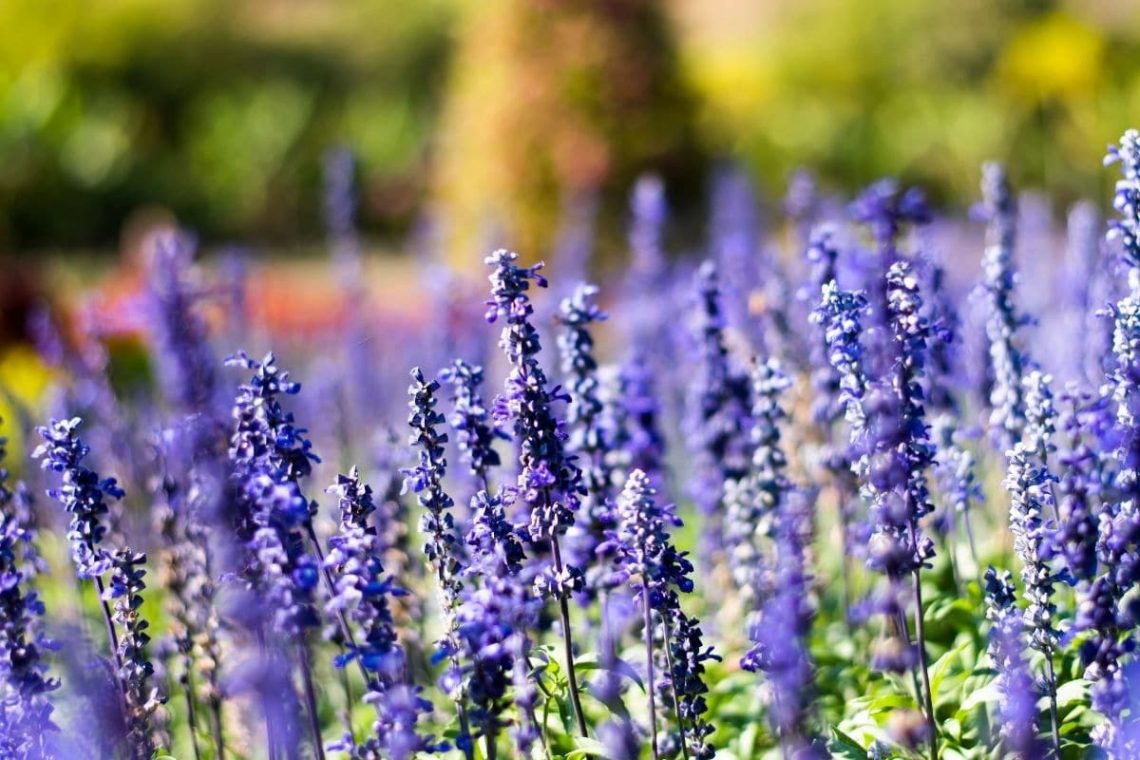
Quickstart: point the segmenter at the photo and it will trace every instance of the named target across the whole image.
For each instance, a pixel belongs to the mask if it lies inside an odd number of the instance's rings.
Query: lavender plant
[[[7,440],[0,437],[0,748],[6,756],[17,758],[48,758],[51,735],[59,730],[52,718],[54,707],[51,694],[59,688],[59,680],[50,676],[45,656],[57,646],[44,634],[42,619],[47,609],[30,583],[39,571],[37,553],[26,548],[34,545],[36,536],[14,503],[19,497],[9,486],[9,475],[5,466]]]
[[[748,432],[750,428],[749,414],[751,403],[748,375],[735,367],[728,348],[725,334],[726,324],[722,308],[718,269],[713,262],[705,262],[698,273],[698,305],[697,318],[699,363],[690,401],[689,433],[697,462],[690,493],[703,517],[701,558],[709,565],[718,561],[724,550],[725,483],[738,481],[747,475],[749,464]]]
[[[591,325],[606,319],[607,315],[596,304],[597,287],[583,284],[561,302],[559,320],[563,329],[558,339],[562,368],[570,398],[567,408],[567,424],[570,432],[566,444],[567,452],[577,459],[585,492],[573,530],[567,534],[569,561],[576,566],[585,567],[592,563],[598,547],[605,539],[606,531],[613,525],[612,508],[614,477],[608,456],[613,431],[604,428],[604,411]],[[587,576],[587,589],[592,592],[597,589],[597,579]]]
[[[999,713],[1001,720],[1001,732],[1005,749],[1016,756],[1026,758],[1044,756],[1044,750],[1036,736],[1036,688],[1025,659],[1022,635],[1022,617],[1016,607],[1014,586],[1009,571],[999,574],[991,565],[985,573],[986,618],[991,621],[989,654],[997,671],[997,682],[1001,698]]]
[[[531,322],[533,307],[527,293],[532,282],[543,288],[547,282],[538,274],[541,264],[526,268],[517,266],[518,254],[500,249],[485,260],[493,268],[490,277],[492,298],[488,302],[487,321],[504,320],[499,343],[511,366],[505,393],[495,401],[497,417],[514,423],[514,439],[518,442],[520,469],[515,487],[519,500],[528,510],[528,532],[531,543],[549,548],[553,571],[539,575],[537,580],[540,591],[555,598],[559,607],[570,695],[579,731],[584,737],[588,731],[581,706],[575,667],[568,601],[570,595],[582,589],[583,580],[581,570],[565,563],[562,556],[561,538],[572,525],[583,491],[578,467],[566,453],[564,423],[554,415],[554,403],[567,400],[559,387],[550,388],[537,356],[541,348],[539,335]]]
[[[987,225],[984,264],[984,283],[989,312],[986,323],[993,383],[989,399],[992,409],[988,423],[1003,450],[1011,448],[1020,436],[1025,420],[1025,403],[1023,395],[1023,381],[1029,362],[1021,342],[1020,334],[1029,321],[1016,307],[1015,292],[1017,277],[1014,261],[1016,237],[1016,202],[1003,166],[990,162],[983,167],[982,191]]]

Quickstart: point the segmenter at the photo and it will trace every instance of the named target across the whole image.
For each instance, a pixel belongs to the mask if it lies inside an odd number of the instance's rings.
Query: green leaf
[[[575,748],[565,755],[566,760],[579,760],[586,757],[607,757],[608,749],[599,741],[591,738],[583,737],[578,737],[574,739]]]
[[[999,701],[1001,696],[999,691],[994,681],[971,693],[963,701],[961,707],[964,710],[969,710],[980,704]]]
[[[645,684],[633,666],[621,658],[615,658],[614,666],[611,668],[600,662],[597,654],[592,652],[584,654],[575,660],[575,672],[588,672],[596,670],[607,670],[615,672],[637,684],[643,693],[645,692]]]
[[[935,702],[938,702],[937,698],[941,691],[941,684],[946,675],[949,671],[951,666],[955,663],[964,650],[969,644],[969,642],[963,642],[956,647],[948,651],[934,663],[930,670],[931,684],[931,691]]]
[[[1061,684],[1057,689],[1057,703],[1058,707],[1066,707],[1075,702],[1085,702],[1088,698],[1088,692],[1089,682],[1083,679],[1077,679]]]
[[[853,760],[867,760],[868,755],[864,749],[852,738],[838,728],[832,728],[832,736],[828,744],[828,749],[833,757],[846,758]]]

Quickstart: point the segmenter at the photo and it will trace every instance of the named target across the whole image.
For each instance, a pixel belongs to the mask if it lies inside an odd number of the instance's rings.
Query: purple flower
[[[458,447],[478,488],[490,489],[489,474],[491,469],[501,464],[500,456],[493,448],[496,440],[509,440],[509,436],[490,419],[480,391],[484,376],[482,367],[471,365],[458,358],[453,364],[440,373],[440,380],[449,383],[452,389],[451,401],[453,410],[449,423],[456,435]]]
[[[103,593],[104,600],[113,602],[113,621],[118,631],[117,652],[118,676],[124,700],[124,719],[130,756],[134,760],[150,760],[156,747],[154,720],[154,713],[165,700],[150,682],[154,669],[147,652],[150,638],[147,632],[149,625],[140,612],[143,602],[141,593],[146,587],[144,582],[146,555],[122,548],[114,553],[109,584]]]
[[[568,398],[558,387],[551,389],[537,358],[541,346],[538,333],[531,323],[533,307],[527,294],[531,281],[545,287],[545,281],[536,273],[541,265],[523,269],[516,265],[518,254],[500,249],[485,260],[491,267],[492,298],[487,316],[489,321],[505,318],[499,342],[511,365],[505,392],[495,403],[501,415],[512,422],[519,451],[518,495],[528,511],[530,541],[536,544],[550,544],[555,556],[554,574],[545,579],[555,596],[561,598],[581,588],[581,573],[575,568],[563,567],[556,546],[559,537],[571,527],[583,491],[579,469],[565,450],[564,424],[555,414],[553,405]]]
[[[49,732],[59,731],[52,719],[53,706],[49,694],[59,687],[59,680],[47,676],[47,666],[42,657],[43,653],[56,648],[55,643],[44,636],[39,619],[45,614],[45,605],[28,583],[38,572],[39,554],[27,552],[35,539],[34,531],[23,521],[16,500],[20,497],[8,488],[8,473],[4,466],[6,440],[0,437],[0,682],[4,687],[4,709],[0,711],[0,748],[7,756],[35,758],[48,756],[46,742]]]
[[[814,670],[809,647],[809,642],[815,611],[812,605],[806,552],[811,542],[811,519],[807,495],[798,492],[781,498],[776,514],[776,554],[772,592],[764,602],[757,618],[752,621],[749,632],[753,645],[741,659],[741,667],[747,671],[764,673],[771,685],[772,695],[768,711],[772,727],[789,757],[804,758],[824,757],[822,750],[813,743],[808,719],[812,710]]]
[[[1022,640],[1022,618],[1015,604],[1015,591],[1009,571],[999,574],[990,566],[985,575],[986,618],[991,621],[989,654],[998,673],[997,682],[1000,695],[999,712],[1002,735],[1006,750],[1020,757],[1039,757],[1045,755],[1045,748],[1038,742],[1036,734],[1036,711],[1037,691],[1027,665]]]
[[[431,739],[420,734],[416,728],[419,718],[431,711],[431,703],[420,697],[415,687],[407,682],[407,658],[397,636],[389,605],[390,598],[404,594],[385,573],[379,558],[376,531],[368,525],[368,518],[375,510],[370,487],[361,481],[357,469],[353,468],[348,475],[338,475],[337,482],[327,490],[338,498],[340,525],[337,533],[330,540],[323,567],[332,575],[334,593],[325,604],[326,614],[342,617],[353,633],[347,653],[336,657],[335,666],[342,668],[352,661],[358,662],[366,678],[366,690],[362,700],[376,709],[377,715],[372,734],[358,746],[350,733],[330,748],[357,752],[365,756],[370,752],[380,752],[387,757],[406,759],[421,751],[430,752],[436,749]]]
[[[828,361],[828,345],[821,320],[812,317],[812,322],[818,333],[811,352],[812,365],[811,386],[813,391],[812,418],[818,425],[828,425],[842,415],[843,406],[839,399],[842,378],[837,369]],[[807,261],[811,267],[810,287],[804,296],[810,300],[813,310],[819,308],[824,286],[837,280],[837,260],[839,251],[835,241],[835,231],[829,226],[823,226],[813,230],[806,254]]]
[[[752,428],[750,435],[752,454],[750,470],[743,479],[726,483],[725,539],[729,555],[729,564],[738,587],[748,594],[759,594],[759,580],[763,573],[762,549],[757,540],[761,534],[771,536],[775,515],[791,486],[786,474],[787,458],[782,447],[780,425],[787,418],[779,398],[792,384],[775,359],[755,362],[752,374]]]
[[[750,385],[748,376],[734,365],[728,350],[717,265],[707,260],[701,267],[698,277],[698,304],[697,319],[699,360],[690,398],[689,423],[696,461],[691,493],[702,516],[702,559],[713,560],[723,551],[724,483],[744,478],[749,469]]]
[[[988,221],[984,262],[984,284],[989,310],[986,324],[993,378],[990,402],[992,408],[989,424],[1002,449],[1009,449],[1019,437],[1025,422],[1025,403],[1023,395],[1023,377],[1030,362],[1022,347],[1019,331],[1031,321],[1018,311],[1014,300],[1017,277],[1013,259],[1016,236],[1016,211],[1015,200],[1003,167],[995,163],[983,165],[982,188],[985,214]]]
[[[1120,239],[1125,264],[1133,270],[1140,268],[1140,132],[1130,128],[1122,136],[1118,145],[1109,146],[1104,165],[1120,164],[1121,178],[1116,181],[1113,205],[1120,218],[1110,221],[1109,239]]]
[[[428,560],[435,571],[446,601],[447,611],[455,609],[461,587],[460,540],[451,509],[455,503],[442,487],[447,465],[444,446],[448,439],[446,433],[440,433],[436,428],[445,422],[444,416],[437,411],[439,382],[427,380],[418,367],[412,370],[413,383],[409,387],[410,403],[409,425],[412,431],[409,441],[419,452],[418,466],[404,471],[406,478],[406,490],[414,492],[418,502],[424,511],[419,525],[428,538],[424,550]]]
[[[885,270],[895,263],[897,255],[896,244],[904,226],[908,224],[919,225],[929,223],[931,215],[921,190],[912,187],[902,192],[894,179],[886,178],[869,185],[850,206],[850,212],[853,219],[870,227],[874,239],[879,248],[881,266]]]
[[[289,380],[289,373],[279,370],[272,352],[259,362],[242,352],[226,360],[228,365],[239,366],[254,372],[249,382],[240,387],[232,409],[235,426],[230,443],[230,459],[240,475],[246,475],[265,466],[281,479],[298,481],[311,473],[313,463],[321,461],[312,451],[312,445],[306,436],[307,430],[296,425],[293,414],[282,407],[280,400],[282,395],[294,395],[300,392],[300,384]]]
[[[151,254],[149,278],[150,320],[157,345],[156,351],[164,394],[179,411],[186,414],[212,414],[217,396],[217,375],[215,359],[209,345],[207,325],[194,308],[201,295],[188,278],[193,254],[193,243],[186,235],[176,232],[163,232],[154,239]]]
[[[1068,571],[1078,582],[1089,583],[1096,576],[1098,568],[1096,548],[1098,537],[1097,499],[1100,489],[1096,471],[1100,455],[1089,442],[1085,430],[1097,428],[1096,416],[1104,416],[1105,404],[1098,398],[1071,385],[1061,397],[1063,406],[1059,425],[1068,438],[1068,447],[1060,458],[1061,476],[1056,486],[1059,517],[1053,540],[1057,552],[1064,556]]]
[[[562,301],[559,320],[564,328],[558,339],[563,371],[570,397],[567,412],[569,435],[565,449],[580,462],[582,481],[585,493],[580,516],[566,538],[571,564],[584,567],[593,561],[599,544],[604,541],[606,532],[613,524],[611,504],[615,480],[610,453],[614,431],[606,427],[601,387],[591,325],[608,317],[595,303],[596,287],[583,284],[572,295]]]
[[[61,474],[61,487],[48,490],[48,495],[60,503],[70,515],[68,535],[73,560],[80,578],[86,579],[99,577],[111,568],[111,556],[101,545],[107,529],[104,522],[109,510],[105,498],[120,499],[125,495],[114,478],[102,478],[82,463],[90,451],[76,433],[82,422],[80,418],[59,421],[53,420],[49,426],[36,429],[45,441],[33,452],[33,457],[41,460],[41,467]]]

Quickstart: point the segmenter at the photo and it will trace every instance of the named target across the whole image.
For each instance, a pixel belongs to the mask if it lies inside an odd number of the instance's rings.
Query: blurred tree
[[[561,210],[582,207],[581,199],[601,195],[599,227],[603,240],[625,221],[626,196],[637,173],[651,169],[667,176],[674,188],[690,188],[702,165],[693,125],[694,102],[680,78],[673,37],[661,3],[651,0],[488,0],[472,10],[463,30],[441,128],[436,186],[453,253],[466,264],[478,261],[481,230],[500,224],[507,241],[529,257],[547,256],[557,234]]]
[[[1135,120],[1135,105],[1140,94],[1140,4],[1083,0],[959,0],[950,4],[933,0],[809,0],[761,3],[768,10],[730,28],[706,17],[707,4],[697,0],[679,0],[685,20],[695,29],[685,53],[686,71],[702,98],[701,131],[711,150],[742,155],[770,189],[779,191],[792,168],[811,165],[828,185],[847,191],[882,175],[901,175],[930,189],[936,198],[965,205],[976,198],[980,163],[988,158],[1007,161],[1019,186],[1046,186],[1061,204],[1082,196],[1104,197],[1100,158],[1107,143]]]
[[[164,206],[211,241],[230,236],[272,242],[320,239],[320,165],[328,146],[344,142],[359,152],[363,178],[362,223],[379,232],[402,231],[411,219],[446,66],[454,0],[363,0],[351,3],[285,0],[6,0],[0,8],[0,250],[46,247],[113,247],[127,219],[140,208]]]

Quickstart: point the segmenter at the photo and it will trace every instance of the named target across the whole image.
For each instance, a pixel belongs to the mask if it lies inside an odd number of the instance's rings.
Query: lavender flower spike
[[[569,427],[568,452],[579,459],[586,494],[580,516],[566,538],[571,564],[584,567],[593,562],[598,546],[604,541],[606,532],[612,525],[611,504],[614,478],[609,458],[611,431],[605,429],[599,376],[591,325],[608,317],[594,302],[598,290],[595,286],[583,284],[577,287],[572,296],[563,299],[559,317],[563,330],[558,339],[563,373],[571,399],[567,409],[567,420]]]
[[[1013,260],[1016,235],[1016,210],[1014,197],[1003,168],[994,162],[983,166],[982,190],[986,215],[988,219],[984,260],[984,283],[989,309],[986,326],[994,379],[990,400],[991,406],[990,427],[1004,449],[1010,448],[1019,437],[1025,422],[1025,405],[1023,393],[1023,379],[1029,360],[1020,344],[1019,331],[1030,321],[1018,312],[1014,301],[1017,278]]]
[[[998,673],[997,682],[1001,698],[999,710],[1002,735],[1006,750],[1022,758],[1042,757],[1045,753],[1036,736],[1036,689],[1024,656],[1021,617],[1015,603],[1015,591],[1009,571],[999,574],[990,566],[985,573],[986,618],[991,621],[989,654]]]
[[[484,377],[483,368],[458,359],[440,373],[440,380],[449,383],[452,389],[451,401],[453,411],[449,421],[451,427],[456,433],[458,447],[478,488],[490,490],[490,471],[501,464],[500,456],[493,448],[495,440],[506,440],[510,438],[489,417],[480,390]]]
[[[759,534],[773,537],[776,514],[791,487],[787,474],[787,458],[782,446],[780,427],[787,415],[780,403],[781,395],[791,386],[791,381],[783,372],[777,360],[755,361],[752,373],[752,427],[750,438],[753,449],[750,471],[747,477],[737,482],[726,483],[725,538],[729,553],[729,564],[738,587],[746,594],[759,594],[758,580],[764,571],[761,547],[756,540]]]
[[[35,566],[29,566],[26,546],[30,546],[35,536],[21,521],[13,501],[16,497],[7,485],[8,473],[4,466],[6,440],[0,437],[0,697],[4,705],[0,713],[0,755],[25,759],[47,757],[46,741],[50,733],[59,730],[51,718],[53,707],[49,694],[59,687],[59,681],[46,675],[47,667],[41,655],[55,646],[42,633],[39,620],[46,610],[35,591],[28,588],[28,580],[38,571]]]
[[[1132,296],[1140,295],[1140,131],[1129,129],[1122,136],[1118,145],[1110,146],[1104,161],[1105,165],[1120,164],[1121,178],[1116,181],[1113,205],[1120,218],[1110,221],[1108,239],[1120,239],[1124,261],[1129,269],[1129,283]]]
[[[147,652],[150,637],[147,633],[149,625],[139,612],[143,603],[141,592],[146,588],[144,583],[146,555],[125,549],[115,552],[109,587],[103,592],[104,600],[113,602],[113,619],[119,630],[118,649],[119,668],[118,677],[124,694],[125,722],[127,742],[132,760],[150,760],[156,747],[152,717],[164,700],[150,681],[154,669]]]
[[[734,366],[725,337],[726,325],[717,266],[710,260],[702,264],[698,276],[698,301],[697,320],[699,364],[690,402],[690,424],[697,462],[692,491],[692,495],[702,515],[701,559],[710,563],[719,559],[724,549],[724,529],[725,483],[738,481],[747,475],[749,467],[750,387],[748,375]]]
[[[409,387],[410,403],[409,425],[412,430],[410,443],[419,450],[419,465],[406,471],[406,489],[414,492],[420,505],[426,511],[421,519],[421,529],[429,538],[424,550],[428,560],[435,569],[449,616],[457,605],[462,583],[460,579],[461,569],[459,562],[460,550],[459,537],[451,510],[454,502],[444,489],[443,484],[447,466],[443,444],[448,440],[447,434],[438,432],[437,427],[445,422],[445,418],[436,408],[438,402],[436,394],[440,387],[438,381],[427,381],[419,367],[412,369],[413,384]]]
[[[210,413],[213,409],[217,390],[217,376],[215,361],[208,342],[208,331],[205,321],[195,312],[194,305],[199,296],[188,279],[194,245],[189,237],[179,232],[163,232],[154,240],[150,265],[150,308],[164,393],[180,412],[190,414]]]
[[[529,512],[529,535],[533,544],[549,546],[554,572],[539,577],[540,591],[551,593],[558,601],[571,699],[580,732],[585,737],[587,728],[581,705],[574,665],[568,596],[582,588],[582,571],[563,563],[560,539],[572,525],[582,491],[579,470],[564,449],[564,425],[554,414],[553,405],[567,398],[557,387],[550,389],[537,357],[541,347],[539,335],[531,322],[533,307],[527,294],[531,282],[543,287],[547,282],[537,273],[541,265],[525,268],[517,266],[517,253],[500,249],[485,260],[492,269],[490,277],[492,296],[486,316],[489,322],[504,318],[499,344],[511,364],[504,395],[496,400],[496,417],[512,419],[519,448],[520,471],[515,489]]]
[[[678,594],[692,592],[692,567],[684,552],[677,551],[669,537],[669,529],[682,525],[671,506],[659,506],[646,473],[635,469],[629,476],[618,501],[617,529],[611,533],[610,541],[616,547],[619,567],[630,580],[642,603],[649,678],[654,679],[654,612],[660,617],[664,632],[665,660],[667,667],[657,692],[671,697],[685,755],[700,759],[712,758],[714,751],[707,739],[714,729],[703,717],[707,709],[704,698],[707,689],[703,676],[705,662],[718,657],[703,645],[699,623],[682,611]],[[657,752],[657,742],[653,683],[649,687],[654,756]]]
[[[50,426],[36,428],[44,441],[33,453],[33,457],[41,460],[41,467],[59,473],[62,477],[61,487],[48,490],[48,495],[61,503],[70,515],[68,538],[71,548],[71,554],[80,579],[97,579],[111,568],[111,556],[101,545],[106,532],[104,520],[109,511],[105,498],[120,499],[125,495],[114,478],[102,478],[82,463],[90,451],[76,433],[83,422],[78,418],[51,422]]]
[[[760,614],[751,627],[750,636],[754,644],[741,659],[741,668],[753,672],[763,672],[771,683],[772,695],[768,713],[773,730],[780,738],[786,756],[804,760],[813,760],[827,756],[812,738],[808,725],[813,699],[813,666],[808,645],[815,613],[812,603],[806,553],[811,541],[811,517],[806,493],[796,492],[782,499],[776,517],[776,556],[773,593],[764,603]]]
[[[431,705],[407,682],[405,653],[398,640],[388,600],[403,593],[385,573],[379,559],[377,534],[367,521],[375,509],[371,488],[362,482],[355,466],[348,475],[338,475],[337,482],[327,490],[338,498],[340,521],[338,533],[330,539],[324,567],[334,576],[334,595],[326,602],[326,613],[343,616],[354,631],[354,644],[347,653],[336,658],[334,664],[341,669],[354,660],[358,662],[366,681],[363,702],[374,705],[377,715],[371,735],[358,745],[351,733],[327,748],[365,757],[382,756],[399,760],[407,760],[417,753],[434,751],[438,746],[415,730],[419,717],[431,711]]]

